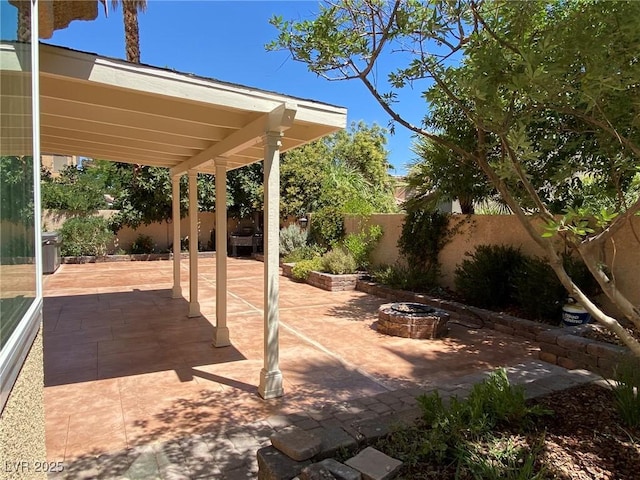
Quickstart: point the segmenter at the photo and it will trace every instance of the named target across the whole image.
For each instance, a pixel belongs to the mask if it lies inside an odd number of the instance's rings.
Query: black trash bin
[[[43,274],[52,274],[57,270],[60,265],[60,251],[61,237],[58,232],[43,232],[42,237],[42,247],[43,269]]]

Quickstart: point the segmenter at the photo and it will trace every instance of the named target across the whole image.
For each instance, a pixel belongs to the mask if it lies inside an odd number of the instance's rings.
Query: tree
[[[79,167],[69,165],[62,170],[58,178],[53,178],[48,170],[44,167],[41,177],[41,199],[42,207],[46,209],[65,211],[76,215],[89,214],[99,209],[103,209],[108,207],[104,194],[109,194],[115,197],[119,197],[122,188],[120,176],[113,162],[87,160]]]
[[[227,202],[229,214],[241,218],[249,217],[257,212],[263,211],[263,183],[264,175],[262,162],[257,162],[228,172],[227,181]]]
[[[616,305],[624,317],[640,332],[640,312],[618,288],[600,252],[618,230],[640,211],[640,196],[631,188],[637,180],[640,151],[640,132],[637,120],[640,113],[640,63],[637,56],[640,46],[640,6],[639,2],[555,1],[508,2],[504,1],[458,0],[403,1],[343,0],[322,8],[314,20],[291,22],[275,17],[271,21],[281,32],[271,48],[288,48],[295,59],[306,63],[312,72],[334,80],[360,79],[395,122],[474,164],[482,171],[530,235],[545,252],[549,263],[568,293],[582,303],[596,320],[614,332],[639,357],[640,342],[625,330],[619,320],[606,314],[575,283],[567,273],[554,242],[559,239],[567,249],[579,255],[609,299]],[[427,111],[436,91],[464,113],[476,131],[476,149],[460,144],[426,122],[412,122],[398,111],[396,102],[410,87],[422,93]],[[562,192],[569,192],[568,200],[581,206],[567,208],[559,221],[553,214],[553,203]],[[599,185],[599,196],[589,196],[585,190],[585,177]],[[378,79],[378,72],[391,62],[395,65],[384,82]],[[548,227],[543,235],[537,226],[540,221]],[[601,204],[604,197],[613,207]]]
[[[418,157],[411,166],[407,178],[407,184],[412,194],[407,203],[408,210],[419,208],[431,210],[444,201],[458,200],[463,214],[474,214],[474,203],[495,197],[495,191],[481,171],[472,161],[422,135],[415,140],[412,149]],[[478,147],[476,129],[460,108],[448,101],[446,97],[434,91],[432,95],[433,100],[430,106],[431,110],[424,122],[431,127],[438,130],[441,136],[451,142],[461,146],[467,151],[475,151]]]
[[[147,5],[147,0],[112,0],[112,8],[115,10],[121,3],[123,14],[126,56],[128,62],[140,63],[140,42],[139,35],[138,12],[145,12]]]
[[[387,160],[385,130],[376,125],[369,127],[362,122],[352,124],[349,130],[342,131],[288,152],[283,155],[281,167],[281,211],[284,216],[298,216],[330,206],[336,208],[344,213],[361,213],[386,212],[394,210],[392,180],[388,172],[390,166]]]
[[[123,189],[120,195],[115,199],[114,207],[120,211],[113,217],[114,227],[119,228],[126,225],[135,228],[142,224],[167,221],[172,218],[172,182],[168,169],[160,167],[141,166],[135,165],[132,170],[128,164],[117,163],[117,168],[121,172]],[[215,211],[215,182],[213,176],[208,174],[198,174],[197,182],[198,188],[198,211]],[[188,177],[184,174],[180,180],[180,205],[181,217],[186,216],[188,209]]]

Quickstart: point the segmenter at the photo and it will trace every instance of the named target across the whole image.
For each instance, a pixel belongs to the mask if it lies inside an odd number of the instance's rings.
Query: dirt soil
[[[541,398],[537,401],[555,411],[555,415],[542,418],[537,427],[546,429],[545,451],[543,455],[544,463],[553,474],[550,478],[567,479],[584,479],[631,480],[640,478],[640,428],[631,429],[623,426],[613,404],[613,395],[611,390],[590,384],[562,391]]]

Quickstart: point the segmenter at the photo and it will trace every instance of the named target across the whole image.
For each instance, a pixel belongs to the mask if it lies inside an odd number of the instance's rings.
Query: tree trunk
[[[138,12],[137,6],[135,0],[122,0],[123,16],[124,22],[126,55],[129,62],[140,63],[139,32],[137,11]]]
[[[31,43],[31,1],[21,1],[18,6],[18,15],[17,38],[18,42]]]

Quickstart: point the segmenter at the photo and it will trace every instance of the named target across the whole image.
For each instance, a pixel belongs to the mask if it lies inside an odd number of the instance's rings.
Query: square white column
[[[213,343],[215,347],[230,346],[229,331],[227,324],[227,218],[226,195],[226,163],[221,159],[216,160],[215,181],[215,187],[216,245],[216,324],[214,334]]]
[[[201,315],[200,308],[198,301],[198,212],[197,189],[197,171],[193,170],[188,170],[189,201],[189,279],[190,292],[188,317],[197,317]]]
[[[180,206],[180,175],[176,175],[172,177],[172,222],[173,244],[173,279],[172,298],[182,298],[180,263],[181,259],[181,234],[180,227],[181,223]]]
[[[279,367],[279,186],[279,150],[281,146],[282,132],[268,132],[265,136],[264,157],[264,207],[265,211],[264,240],[264,365],[260,374],[259,394],[266,399],[278,397],[284,395],[282,374]]]

